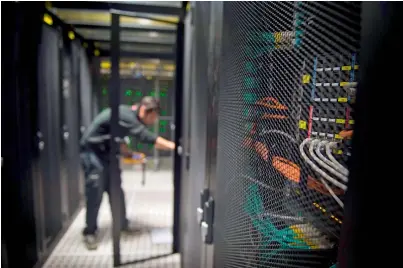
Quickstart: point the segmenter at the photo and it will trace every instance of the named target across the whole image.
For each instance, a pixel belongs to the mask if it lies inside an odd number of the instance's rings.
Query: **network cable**
[[[320,179],[322,183],[323,183],[325,187],[329,192],[331,195],[342,208],[344,208],[344,204],[343,203],[337,196],[328,184],[321,178]],[[311,144],[309,148],[309,151],[311,155],[314,159],[315,161],[320,162],[320,161],[315,155],[313,149],[314,145],[319,141],[317,140],[313,140],[312,139]],[[331,178],[333,177],[328,176]],[[325,174],[327,175],[326,172]]]
[[[322,147],[326,144],[330,142],[328,141],[324,140],[318,143],[316,150],[316,153],[320,159],[326,163],[328,165],[332,167],[337,171],[345,176],[347,176],[349,175],[349,171],[345,168],[339,164],[337,164],[330,160],[325,157],[321,152]]]
[[[302,158],[307,162],[309,166],[327,180],[336,186],[344,190],[344,191],[347,190],[347,186],[339,182],[330,176],[325,172],[316,166],[309,158],[305,153],[304,148],[307,143],[311,141],[311,138],[307,138],[301,143],[299,147]],[[322,179],[324,178],[320,178],[321,181],[334,199],[342,208],[344,208],[344,204],[343,203],[337,196],[333,191],[329,185]]]
[[[319,168],[318,168],[314,162],[310,160],[303,150],[306,144],[312,140],[311,138],[307,138],[302,142],[300,146],[300,150],[301,154],[304,159],[314,170],[325,178],[330,182],[336,186],[344,190],[348,190],[347,189],[346,185],[343,184],[336,180],[330,176],[325,172]]]
[[[328,165],[323,161],[316,156],[314,150],[315,145],[321,141],[318,140],[312,140],[309,149],[309,151],[312,157],[315,161],[319,163],[320,167],[321,166],[330,172],[337,177],[345,182],[348,182],[348,178],[334,169]],[[319,147],[317,145],[317,149],[316,152],[317,152]]]
[[[332,148],[338,144],[334,142],[328,142],[330,143],[326,144],[326,154],[331,161],[341,169],[342,169],[348,172],[348,170],[335,159],[332,154]]]

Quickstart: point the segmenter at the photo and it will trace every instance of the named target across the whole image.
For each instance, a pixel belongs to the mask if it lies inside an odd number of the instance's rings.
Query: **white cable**
[[[332,154],[332,150],[331,149],[336,145],[338,144],[334,142],[331,142],[326,145],[326,154],[331,161],[336,165],[340,167],[338,168],[345,170],[347,172],[349,171],[335,159]]]
[[[340,206],[342,208],[344,208],[344,204],[338,197],[331,188],[323,179],[324,178],[320,177],[321,182],[323,183],[325,187],[329,192],[330,194],[334,199]]]
[[[295,139],[290,135],[289,134],[279,130],[265,130],[265,129],[259,134],[261,135],[275,133],[275,134],[279,134],[287,138],[292,141],[292,142],[297,143]]]
[[[308,138],[301,143],[299,148],[300,150],[300,152],[305,161],[318,173],[330,182],[336,186],[344,190],[348,190],[347,189],[346,185],[343,184],[331,177],[325,172],[316,166],[307,156],[304,151],[304,146],[312,139]]]
[[[304,147],[306,143],[307,143],[312,139],[308,138],[301,143],[299,148],[300,150],[301,155],[306,162],[317,172],[331,182],[340,188],[344,190],[348,189],[347,188],[347,187],[336,180],[329,176],[323,171],[316,166],[307,156],[304,151]],[[344,204],[343,203],[329,186],[323,179],[324,178],[320,178],[321,181],[334,199],[342,208],[344,208]]]
[[[338,172],[345,176],[348,176],[349,173],[348,170],[343,167],[343,169],[338,165],[326,158],[321,152],[323,145],[329,143],[329,141],[324,140],[318,143],[316,150],[316,153],[320,159],[326,163],[328,165],[332,167]]]
[[[320,167],[321,166],[330,172],[337,177],[345,182],[348,182],[348,178],[345,176],[344,176],[329,166],[315,155],[314,149],[315,145],[320,141],[318,140],[313,140],[310,145],[309,148],[309,152],[314,160],[319,163]]]

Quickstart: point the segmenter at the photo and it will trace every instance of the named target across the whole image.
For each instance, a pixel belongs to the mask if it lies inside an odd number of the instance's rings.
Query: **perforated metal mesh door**
[[[343,197],[347,182],[345,166],[349,153],[349,142],[341,140],[339,132],[354,125],[351,104],[354,98],[346,85],[357,80],[360,30],[360,3],[344,2],[225,2],[224,9],[222,62],[221,60],[218,137],[218,174],[215,221],[215,267],[329,267],[335,264],[340,230],[343,219]],[[329,145],[328,155],[324,149]]]

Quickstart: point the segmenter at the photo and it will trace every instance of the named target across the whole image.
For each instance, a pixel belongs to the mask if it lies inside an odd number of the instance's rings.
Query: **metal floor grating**
[[[173,204],[173,188],[172,171],[147,172],[147,181],[145,187],[141,186],[141,174],[137,171],[123,171],[122,175],[123,183],[123,187],[126,197],[126,203],[128,218],[133,221],[144,230],[141,234],[134,236],[121,236],[121,259],[122,263],[134,262],[137,261],[137,263],[121,266],[124,267],[171,267],[173,268],[180,267],[180,258],[178,254],[171,255],[172,244],[156,244],[152,242],[151,230],[158,228],[169,228],[172,226]],[[111,227],[112,222],[110,208],[107,194],[105,194],[100,210],[98,220],[100,245],[96,251],[88,251],[83,244],[81,234],[85,219],[85,207],[79,214],[71,226],[48,259],[43,268],[86,268],[84,267],[108,268],[113,266]]]

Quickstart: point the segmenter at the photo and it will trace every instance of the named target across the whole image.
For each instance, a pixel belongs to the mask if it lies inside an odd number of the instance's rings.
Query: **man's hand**
[[[176,147],[174,142],[167,140],[161,137],[158,137],[156,140],[155,144],[155,148],[161,150],[175,150]]]

